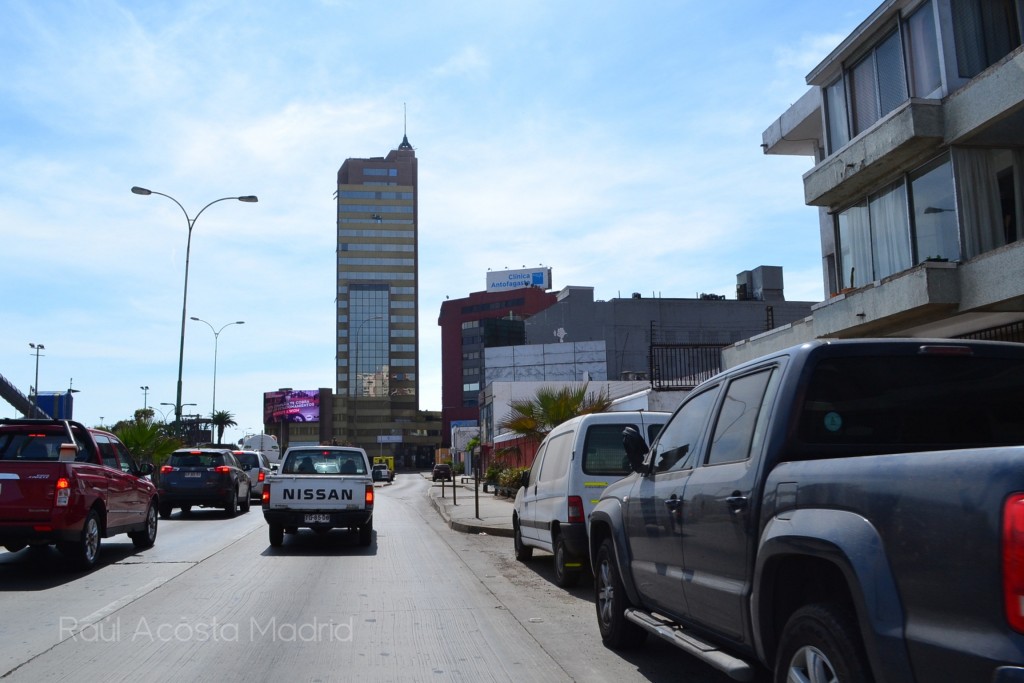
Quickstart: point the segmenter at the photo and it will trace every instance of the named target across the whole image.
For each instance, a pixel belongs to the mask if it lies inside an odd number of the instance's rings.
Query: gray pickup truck
[[[282,546],[285,533],[297,533],[300,528],[308,528],[320,534],[336,528],[346,528],[358,533],[359,543],[366,547],[372,543],[374,490],[368,455],[362,448],[331,446],[303,446],[289,448],[285,453],[280,471],[265,479],[261,500],[264,517],[269,526],[269,541],[272,546]]]
[[[745,363],[709,380],[691,392],[648,449],[639,435],[627,433],[624,442],[634,473],[607,488],[588,521],[599,629],[606,645],[617,648],[636,646],[652,633],[742,682],[770,670],[775,681],[1008,683],[1024,681],[1024,446],[1024,344],[907,339],[817,341]]]

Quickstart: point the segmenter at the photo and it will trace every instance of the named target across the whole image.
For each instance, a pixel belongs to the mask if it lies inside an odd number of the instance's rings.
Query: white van
[[[630,473],[623,445],[623,429],[633,426],[650,443],[672,414],[667,412],[627,411],[589,414],[570,419],[552,430],[540,445],[532,466],[515,498],[513,516],[515,555],[519,561],[529,560],[535,547],[553,553],[556,583],[564,587],[574,585],[587,566],[587,520],[605,487]]]

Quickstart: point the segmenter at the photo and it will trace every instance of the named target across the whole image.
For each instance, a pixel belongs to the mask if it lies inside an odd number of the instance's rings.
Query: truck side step
[[[686,632],[682,626],[670,621],[634,608],[625,610],[625,616],[628,620],[724,673],[735,680],[747,683],[754,679],[755,669],[750,663],[720,650],[713,645]]]

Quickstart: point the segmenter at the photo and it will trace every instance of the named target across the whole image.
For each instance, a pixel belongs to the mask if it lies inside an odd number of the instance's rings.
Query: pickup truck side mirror
[[[138,468],[138,476],[143,477],[149,475],[153,473],[155,469],[153,463],[142,463]]]
[[[527,487],[529,484],[530,470],[525,470],[521,472],[519,486],[523,488]]]
[[[626,427],[623,432],[623,444],[627,459],[632,470],[639,473],[643,470],[643,464],[644,458],[649,450],[645,440],[634,427]]]

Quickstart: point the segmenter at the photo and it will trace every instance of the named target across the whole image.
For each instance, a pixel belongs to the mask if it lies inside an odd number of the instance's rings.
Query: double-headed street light
[[[30,342],[29,346],[34,350],[34,354],[36,358],[35,363],[35,377],[32,395],[32,399],[31,403],[32,407],[31,416],[33,418],[37,417],[37,405],[39,389],[38,379],[39,373],[39,362],[40,352],[45,349],[44,345]]]
[[[216,388],[217,366],[218,343],[219,335],[225,328],[231,325],[243,325],[245,321],[237,321],[228,323],[224,325],[219,329],[215,329],[211,323],[197,317],[192,316],[190,320],[201,322],[209,326],[214,335],[215,339],[214,365],[213,372],[213,390],[211,414],[211,419],[213,419],[216,413]]]
[[[136,186],[132,186],[131,191],[136,194],[146,196],[154,194],[168,198],[181,208],[185,216],[188,226],[188,235],[186,252],[183,299],[181,322],[179,357],[175,413],[176,421],[180,428],[182,416],[182,383],[183,361],[189,267],[191,236],[194,225],[199,216],[210,206],[219,202],[233,199],[244,202],[251,203],[259,202],[255,195],[224,197],[213,201],[204,206],[194,217],[190,217],[180,202],[170,195]]]
[[[144,394],[144,410],[148,409],[148,392],[150,388],[146,385],[140,387]]]

